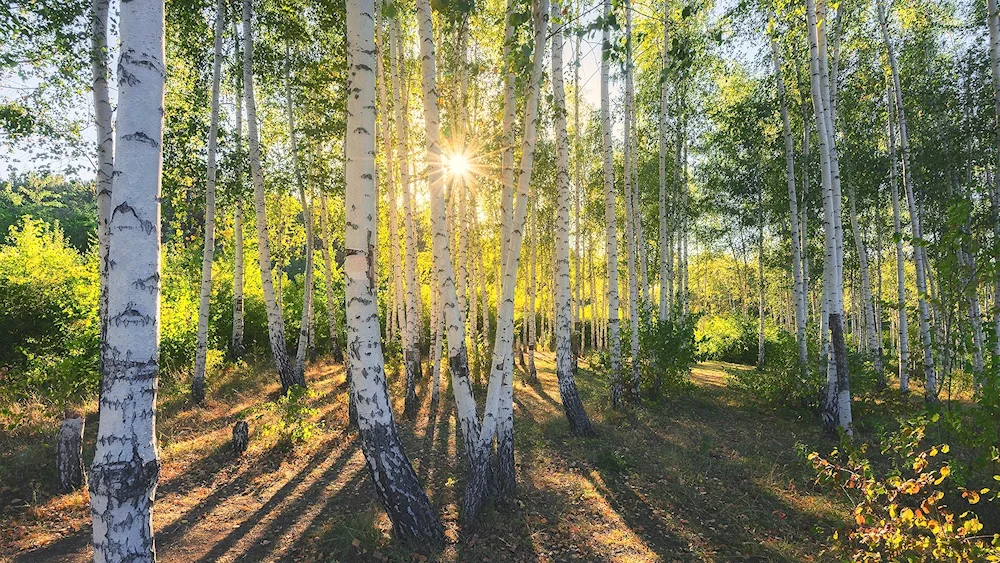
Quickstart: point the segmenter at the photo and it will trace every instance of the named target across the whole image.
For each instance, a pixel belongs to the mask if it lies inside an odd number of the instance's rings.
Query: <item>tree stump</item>
[[[82,450],[85,420],[81,414],[73,413],[67,413],[67,418],[62,422],[57,435],[57,472],[59,483],[58,489],[60,493],[69,493],[82,487],[85,483],[85,473]]]
[[[233,450],[238,456],[247,450],[249,439],[249,429],[247,421],[238,421],[234,426],[232,432],[232,442]]]

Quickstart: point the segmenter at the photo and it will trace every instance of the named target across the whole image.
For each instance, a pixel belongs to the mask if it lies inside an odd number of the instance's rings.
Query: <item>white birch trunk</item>
[[[994,236],[1000,239],[1000,9],[996,0],[987,0],[987,22],[989,30],[990,57],[995,115],[993,124],[997,153],[993,179],[993,188]],[[1000,275],[994,282],[994,357],[995,362],[1000,355]]]
[[[401,447],[396,431],[386,384],[373,271],[376,200],[375,169],[375,85],[374,0],[349,0],[347,4],[348,86],[347,116],[345,179],[346,184],[345,279],[347,314],[347,334],[351,391],[355,400],[362,446],[376,491],[386,510],[395,532],[401,539],[439,543],[443,540],[443,531],[438,518]]]
[[[537,294],[537,285],[538,237],[537,204],[532,204],[531,215],[530,268],[528,282],[528,287],[527,342],[528,354],[527,377],[530,382],[537,382],[537,371],[535,365],[535,351],[537,343],[537,310],[536,306]]]
[[[896,169],[896,163],[897,159],[895,129],[893,122],[893,106],[891,90],[887,98],[888,122],[887,126],[888,134],[889,167],[894,227],[894,237],[896,252],[898,329],[898,353],[899,371],[898,375],[900,388],[904,393],[909,391],[909,342],[906,303],[905,270],[905,257],[903,249],[903,235],[901,223],[900,202]]]
[[[339,342],[336,320],[336,300],[334,294],[333,283],[332,260],[330,245],[332,241],[328,216],[327,198],[325,193],[320,193],[320,216],[322,236],[321,245],[324,263],[325,285],[327,304],[327,312],[332,354],[336,362],[343,362],[343,356]]]
[[[507,258],[504,267],[492,363],[483,418],[482,431],[471,461],[470,475],[463,500],[461,519],[468,525],[475,525],[489,489],[489,453],[495,434],[497,439],[498,463],[498,493],[501,497],[509,495],[514,487],[513,430],[513,392],[512,379],[514,324],[514,295],[521,252],[528,201],[528,190],[532,173],[537,136],[539,91],[541,86],[542,72],[549,12],[549,0],[538,0],[534,7],[534,47],[531,73],[525,102],[524,131],[516,190],[517,196],[507,249]]]
[[[115,561],[156,561],[151,515],[160,466],[155,429],[160,327],[160,203],[164,90],[165,86],[164,2],[156,0],[135,0],[121,5],[119,21],[120,43],[118,102],[114,148],[115,169],[108,222],[108,324],[102,348],[102,386],[99,403],[99,427],[89,486],[93,527],[94,560],[99,563]]]
[[[233,358],[240,358],[245,352],[243,341],[245,320],[244,309],[244,274],[245,270],[242,197],[243,193],[243,166],[237,165],[234,170],[237,193],[235,199],[234,220],[234,267],[233,290],[233,324],[231,344]],[[236,87],[234,96],[236,105],[235,138],[235,151],[242,163],[243,146],[242,137],[242,97],[238,71],[235,77]],[[237,27],[237,19],[233,17],[233,32],[236,43],[234,51],[239,57],[239,37]]]
[[[305,253],[306,260],[303,284],[303,305],[300,320],[300,327],[293,373],[293,384],[305,387],[305,365],[309,339],[309,329],[313,295],[313,230],[312,221],[313,215],[309,205],[305,187],[301,172],[295,131],[294,112],[290,71],[291,61],[291,54],[287,40],[285,46],[286,63],[285,67],[286,105],[290,152],[294,177],[299,191],[299,198],[303,216],[306,242]]]
[[[624,189],[626,224],[627,260],[629,296],[629,311],[632,372],[629,389],[629,399],[637,403],[640,399],[640,384],[641,380],[639,340],[639,286],[641,282],[639,275],[637,241],[638,237],[633,183],[634,177],[632,170],[634,164],[632,135],[634,102],[632,53],[632,14],[631,3],[627,1],[625,5],[626,15],[625,40],[625,104],[624,127]]]
[[[91,43],[92,84],[97,140],[97,154],[96,185],[98,220],[99,274],[99,310],[100,338],[103,343],[107,331],[108,303],[107,287],[108,271],[108,224],[111,213],[111,202],[114,166],[114,133],[112,127],[112,108],[110,102],[108,79],[108,49],[107,38],[109,11],[109,0],[92,0]],[[99,366],[99,371],[103,374],[103,366]]]
[[[404,416],[412,417],[420,406],[416,393],[416,382],[420,375],[420,351],[418,345],[422,323],[417,307],[420,289],[417,283],[416,270],[416,246],[414,221],[412,207],[408,152],[408,101],[401,84],[400,74],[404,72],[405,81],[405,50],[399,47],[400,21],[395,17],[390,28],[390,68],[394,102],[393,106],[396,132],[396,154],[398,162],[404,219],[404,227],[405,252],[403,256],[406,286],[405,301],[405,326],[403,343],[406,384]]]
[[[777,43],[772,36],[770,43],[780,106],[785,144],[787,190],[789,201],[790,235],[792,257],[793,283],[796,337],[798,348],[800,369],[806,374],[808,373],[808,358],[806,332],[806,302],[805,298],[806,286],[803,276],[801,252],[799,243],[800,229],[795,176],[794,147],[782,68],[782,61]]]
[[[247,115],[249,158],[254,189],[255,216],[258,244],[258,260],[267,315],[269,342],[283,389],[287,390],[295,383],[292,366],[289,361],[286,345],[284,322],[275,293],[272,275],[265,197],[261,162],[252,66],[253,57],[252,6],[251,0],[243,0],[243,58],[244,92]]]
[[[440,134],[440,123],[435,71],[435,53],[434,38],[429,0],[418,0],[417,4],[422,70],[423,103],[426,131],[427,162],[431,212],[431,231],[435,271],[440,289],[441,311],[448,343],[449,365],[458,416],[467,455],[472,452],[479,439],[479,424],[476,404],[469,375],[464,323],[460,309],[455,283],[447,226],[443,185],[442,154]]]
[[[916,203],[910,159],[909,140],[899,73],[894,50],[890,39],[884,1],[877,0],[877,10],[891,75],[898,121],[903,183],[909,208],[912,233],[920,316],[919,329],[923,358],[925,381],[925,399],[932,401],[937,401],[937,376],[933,357],[930,322],[930,308],[928,300],[927,274],[925,268],[927,257],[922,235],[920,211]]]
[[[563,38],[564,18],[560,18],[561,6],[561,2],[551,5],[551,21],[554,27],[552,38],[551,67],[556,154],[557,215],[556,219],[555,294],[556,324],[555,330],[556,350],[556,371],[563,409],[569,423],[571,432],[575,435],[589,436],[594,434],[576,386],[572,362],[572,330],[570,280],[569,233],[570,223],[569,208],[570,188],[569,165],[569,142],[566,123],[566,110],[563,71]],[[583,280],[581,276],[579,242],[579,231],[577,237],[577,286],[578,301]]]
[[[668,263],[670,259],[668,233],[667,196],[667,133],[668,97],[668,85],[666,77],[669,47],[669,0],[664,0],[663,7],[663,42],[660,83],[660,113],[658,121],[659,147],[659,182],[658,205],[659,230],[658,235],[659,257],[659,285],[658,306],[659,320],[663,321],[669,319],[669,299],[670,289],[668,285]]]
[[[864,313],[865,322],[861,324],[865,333],[865,342],[872,357],[873,363],[877,374],[879,387],[884,388],[886,384],[882,358],[881,340],[876,330],[875,314],[868,263],[868,255],[858,223],[856,207],[856,195],[853,186],[849,191],[849,208],[851,227],[858,254],[861,291],[860,296],[862,302],[860,310]]]
[[[208,343],[209,310],[212,285],[212,270],[215,242],[215,187],[217,171],[216,159],[221,78],[223,32],[225,24],[225,0],[218,0],[216,10],[213,70],[209,135],[207,146],[207,176],[205,206],[205,228],[199,308],[195,364],[192,385],[192,398],[195,403],[201,403],[204,398],[204,388]]]
[[[607,274],[608,282],[607,293],[608,299],[607,316],[611,371],[610,378],[610,394],[611,404],[616,408],[621,406],[624,393],[621,370],[621,340],[620,336],[618,286],[618,248],[616,231],[614,173],[612,147],[612,130],[610,104],[610,89],[609,84],[610,66],[611,28],[606,23],[602,28],[601,99],[602,140],[605,207]],[[603,21],[608,22],[611,10],[611,0],[602,0],[602,13]]]

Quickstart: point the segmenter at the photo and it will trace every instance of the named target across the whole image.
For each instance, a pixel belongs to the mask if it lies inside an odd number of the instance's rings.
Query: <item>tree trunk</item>
[[[528,281],[528,313],[526,318],[527,324],[527,346],[528,350],[527,379],[533,383],[537,383],[537,372],[535,364],[535,351],[537,343],[537,312],[536,308],[537,288],[537,247],[538,243],[537,204],[531,206],[531,225],[530,271]]]
[[[808,357],[806,333],[806,283],[803,277],[801,252],[799,243],[800,229],[795,177],[794,147],[784,81],[782,71],[782,62],[777,43],[772,36],[770,44],[781,112],[785,145],[786,167],[786,177],[789,201],[790,235],[792,258],[793,283],[796,337],[798,348],[800,371],[808,375]]]
[[[659,286],[658,305],[659,321],[666,321],[669,317],[669,287],[667,286],[669,254],[667,203],[667,126],[668,104],[668,83],[666,79],[666,73],[668,68],[669,40],[669,16],[670,6],[668,0],[664,0],[663,9],[663,43],[660,85],[660,113],[658,121],[659,149],[659,182],[658,205],[659,230],[658,235],[659,259]]]
[[[863,329],[866,337],[866,342],[870,352],[877,375],[879,388],[885,388],[886,382],[882,359],[881,341],[876,330],[875,315],[868,264],[868,256],[857,219],[856,202],[856,193],[852,186],[849,192],[849,205],[850,219],[852,231],[858,253],[861,291],[860,298],[862,302],[859,311],[864,313]]]
[[[625,93],[623,178],[625,206],[628,280],[629,294],[629,311],[632,373],[629,388],[629,401],[640,402],[640,384],[641,380],[639,338],[639,286],[641,282],[639,275],[637,241],[639,237],[637,230],[632,168],[634,164],[632,138],[634,102],[632,50],[632,11],[630,2],[626,2],[625,60]]]
[[[602,18],[605,23],[602,27],[601,97],[602,142],[605,207],[606,245],[608,292],[608,315],[607,319],[610,354],[610,398],[612,406],[616,408],[621,407],[624,391],[621,370],[621,343],[618,310],[618,249],[616,229],[614,176],[609,81],[610,70],[611,28],[607,22],[611,12],[611,0],[602,0]]]
[[[334,294],[333,283],[332,260],[330,246],[332,239],[329,225],[327,201],[326,193],[320,193],[320,216],[322,235],[322,252],[324,263],[325,284],[327,304],[328,323],[330,336],[331,352],[335,362],[343,362],[343,356],[339,342],[336,320],[336,300]]]
[[[223,34],[225,23],[225,0],[218,0],[215,25],[214,54],[209,136],[207,146],[207,171],[205,219],[205,230],[200,293],[195,365],[192,383],[192,400],[196,403],[201,403],[204,398],[204,388],[208,343],[209,310],[212,285],[212,270],[215,242],[215,188],[217,168],[216,161],[219,112],[219,100],[221,81],[222,53]]]
[[[893,123],[893,105],[891,92],[887,92],[888,130],[889,173],[892,198],[894,229],[894,237],[896,253],[897,287],[899,383],[901,391],[905,393],[909,391],[909,342],[906,303],[905,270],[905,257],[903,249],[903,235],[901,223],[900,202],[896,170],[896,162],[897,158],[896,147],[895,127]]]
[[[421,54],[423,97],[426,134],[428,181],[430,196],[434,267],[438,284],[440,288],[441,311],[447,337],[449,360],[449,367],[460,425],[467,452],[471,452],[479,438],[479,424],[476,404],[469,375],[464,323],[460,309],[454,280],[455,274],[451,259],[450,244],[446,222],[445,200],[443,190],[442,152],[440,134],[440,124],[435,69],[434,38],[429,0],[418,0],[417,5]]]
[[[103,370],[97,445],[89,484],[93,525],[94,561],[155,561],[152,519],[153,504],[160,465],[156,442],[155,427],[158,366],[160,275],[160,202],[164,89],[166,74],[164,48],[164,2],[155,0],[135,0],[121,5],[119,22],[120,44],[118,99],[115,156],[116,167],[108,228],[108,327],[102,347]]]
[[[572,321],[570,307],[571,297],[570,288],[569,229],[570,225],[569,208],[570,189],[569,166],[569,142],[566,124],[565,94],[563,80],[563,20],[559,3],[551,5],[551,20],[554,27],[551,54],[553,105],[555,120],[557,181],[556,256],[555,288],[556,324],[556,371],[563,408],[573,435],[593,436],[593,430],[579,395],[575,381],[571,355]],[[577,282],[578,296],[582,280],[579,264],[583,256],[577,251]],[[579,233],[576,241],[579,249]]]
[[[85,420],[82,414],[68,415],[62,422],[56,440],[57,444],[56,466],[59,484],[58,491],[63,494],[72,492],[82,487],[86,481],[86,476],[83,459],[83,440]]]
[[[502,499],[512,494],[514,486],[513,427],[513,392],[512,379],[514,316],[514,293],[523,240],[529,186],[533,167],[538,125],[538,104],[549,12],[549,0],[538,0],[534,7],[534,47],[531,72],[526,95],[521,159],[517,181],[517,199],[510,231],[502,282],[496,334],[481,435],[470,461],[470,473],[463,500],[461,516],[463,524],[473,527],[477,522],[479,513],[488,493],[490,471],[489,454],[495,433],[497,441],[498,463],[498,493]]]
[[[895,54],[889,35],[885,7],[882,0],[877,0],[877,9],[892,80],[900,136],[899,141],[902,157],[903,182],[910,213],[917,286],[919,301],[921,346],[923,350],[923,357],[925,381],[925,399],[936,402],[938,393],[936,372],[933,358],[930,323],[930,307],[928,301],[927,277],[925,267],[927,256],[922,234],[920,212],[916,202],[910,159],[909,140],[900,80]]]
[[[243,199],[243,167],[237,163],[234,172],[235,177],[234,182],[237,187],[237,191],[235,195],[234,224],[234,245],[235,249],[233,283],[233,324],[231,350],[232,356],[236,359],[240,358],[245,352],[243,341],[245,320],[244,311],[244,258],[243,211],[242,203]],[[235,101],[236,105],[235,138],[235,153],[240,157],[238,161],[242,162],[243,149],[242,134],[242,104],[241,85],[239,81],[239,73],[236,73]],[[239,48],[239,38],[235,16],[233,22],[233,31],[236,42],[234,50],[238,58]]]
[[[305,187],[301,172],[295,131],[294,112],[290,69],[291,63],[291,55],[288,43],[286,39],[285,48],[285,63],[286,103],[290,153],[295,181],[298,187],[300,203],[303,217],[306,242],[305,253],[305,270],[303,278],[303,301],[298,342],[293,372],[293,384],[305,387],[306,383],[304,373],[309,337],[310,313],[312,308],[313,290],[313,244],[312,213],[309,205]]]
[[[758,194],[758,290],[759,294],[758,311],[758,348],[757,367],[762,368],[765,361],[765,301],[766,291],[764,273],[764,223],[763,198],[764,186],[761,184]]]
[[[345,280],[347,311],[348,368],[357,410],[361,443],[375,487],[397,535],[403,539],[439,544],[443,539],[443,528],[401,446],[396,430],[386,384],[375,289],[373,248],[376,244],[374,218],[376,211],[375,161],[375,85],[374,0],[349,0],[347,4],[348,90],[355,94],[348,97],[347,108],[345,181],[346,185]]]
[[[419,335],[422,325],[417,309],[417,301],[419,297],[419,288],[415,271],[416,265],[416,241],[411,199],[408,153],[408,100],[401,85],[400,73],[405,71],[405,49],[399,48],[399,19],[394,17],[390,29],[390,69],[393,92],[396,135],[396,148],[402,196],[406,250],[403,255],[405,278],[406,282],[403,349],[406,378],[404,417],[412,419],[419,407],[419,402],[416,392],[416,382],[420,376],[420,364]]]
[[[252,6],[251,0],[244,0],[243,17],[244,48],[243,54],[244,91],[247,114],[249,157],[254,187],[255,214],[258,243],[258,260],[267,315],[269,342],[283,389],[287,391],[295,382],[292,366],[289,360],[286,345],[284,322],[275,293],[272,275],[265,197],[261,162],[252,66],[253,56],[253,35],[251,22]]]
[[[989,30],[990,58],[990,66],[993,79],[994,117],[993,123],[995,140],[997,150],[992,189],[993,193],[994,233],[994,238],[1000,238],[1000,9],[996,0],[987,0],[987,22]],[[994,288],[994,362],[1000,361],[1000,276],[996,277]]]
[[[820,45],[824,44],[822,27],[817,23],[816,7],[813,0],[807,0],[807,17],[809,29],[811,79],[810,83],[820,144],[824,193],[824,231],[826,246],[824,273],[825,279],[824,300],[826,304],[832,347],[827,356],[827,390],[823,414],[825,428],[829,433],[838,425],[847,433],[851,434],[851,410],[849,384],[846,369],[846,359],[837,355],[845,350],[843,339],[843,322],[842,273],[838,251],[843,247],[838,241],[837,216],[839,211],[836,199],[834,174],[836,153],[832,148],[835,136],[829,114],[829,93],[822,62],[825,54],[821,55]],[[840,342],[833,341],[838,334]]]
[[[109,12],[109,0],[92,0],[91,43],[92,82],[97,142],[96,194],[97,193],[99,263],[99,305],[100,341],[105,342],[108,319],[108,298],[107,291],[108,269],[108,225],[111,214],[111,202],[114,166],[114,137],[108,80],[108,51],[107,36]],[[100,374],[104,373],[103,363],[98,367]],[[103,362],[103,355],[98,361]]]

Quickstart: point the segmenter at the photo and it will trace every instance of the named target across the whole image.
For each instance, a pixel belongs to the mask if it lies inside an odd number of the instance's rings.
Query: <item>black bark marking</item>
[[[135,307],[134,301],[125,305],[125,309],[108,320],[118,326],[128,327],[133,325],[142,326],[147,326],[156,320],[153,316],[140,313]]]
[[[143,132],[138,130],[137,132],[129,134],[123,135],[123,140],[135,141],[150,145],[151,147],[158,148],[160,147],[160,143]]]
[[[151,295],[155,294],[159,289],[159,285],[160,277],[159,273],[155,273],[147,277],[139,279],[133,282],[133,287],[140,291],[146,291]]]
[[[114,222],[116,215],[121,213],[126,220],[133,224],[116,225],[118,231],[139,229],[148,235],[154,231],[155,225],[150,221],[142,219],[138,216],[137,211],[126,202],[123,202],[112,211],[111,218],[108,225]],[[133,219],[127,218],[130,213]]]

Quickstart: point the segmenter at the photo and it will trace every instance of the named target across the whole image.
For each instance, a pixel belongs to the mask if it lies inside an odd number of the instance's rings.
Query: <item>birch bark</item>
[[[569,212],[570,185],[569,168],[569,142],[566,123],[566,110],[563,73],[563,29],[565,24],[561,16],[561,2],[551,4],[551,22],[555,27],[552,36],[551,69],[553,99],[554,123],[556,139],[557,197],[555,281],[556,335],[556,371],[564,412],[574,435],[590,436],[594,433],[576,386],[572,362],[572,331],[570,279],[569,234],[570,221]],[[582,255],[577,251],[577,284],[578,294],[583,281],[579,266]],[[579,249],[579,232],[576,242]]]
[[[156,0],[135,0],[121,5],[119,21],[120,43],[118,98],[113,182],[108,223],[107,286],[108,316],[107,329],[101,352],[103,360],[97,443],[89,485],[93,530],[94,561],[101,563],[108,561],[156,561],[151,513],[160,466],[155,429],[160,327],[160,202],[164,90],[165,86],[164,2]]]
[[[621,347],[618,294],[618,249],[616,229],[614,176],[612,146],[612,134],[609,79],[610,71],[611,27],[605,23],[602,27],[601,97],[602,146],[605,206],[606,248],[608,285],[607,290],[608,302],[607,315],[609,356],[611,365],[610,396],[612,406],[616,408],[621,406],[624,393],[621,370]],[[602,16],[604,23],[609,20],[611,9],[611,0],[602,0]]]
[[[234,213],[234,256],[233,303],[233,325],[231,351],[234,358],[240,358],[245,352],[243,341],[245,320],[244,311],[244,284],[245,262],[244,258],[243,209],[242,205],[243,197],[243,168],[239,163],[235,168],[234,173],[235,177],[234,181],[237,188]],[[243,149],[242,132],[242,88],[238,71],[235,75],[236,86],[234,95],[236,106],[235,135],[235,152],[239,157],[237,162],[242,162]],[[233,17],[233,35],[236,41],[234,52],[239,56],[239,38],[237,26],[237,19]]]
[[[271,260],[262,169],[260,159],[260,151],[252,66],[253,59],[252,0],[243,0],[243,54],[244,92],[247,116],[249,155],[254,191],[255,216],[258,244],[258,260],[267,316],[269,341],[272,353],[283,389],[286,390],[295,384],[293,368],[289,360],[286,345],[284,322],[275,293],[271,269]]]
[[[345,179],[346,183],[345,280],[347,312],[348,368],[357,411],[362,446],[375,489],[387,512],[396,534],[402,538],[439,543],[443,540],[443,528],[399,442],[387,390],[373,271],[373,248],[376,244],[374,218],[376,208],[375,163],[375,89],[374,0],[347,0],[348,91],[355,94],[348,97],[347,110]]]
[[[201,403],[204,398],[204,388],[208,343],[209,310],[212,285],[212,270],[215,242],[215,188],[217,171],[216,160],[219,113],[219,99],[221,83],[221,75],[223,32],[225,24],[225,0],[218,0],[216,10],[213,69],[209,135],[207,146],[207,174],[205,206],[205,228],[199,308],[195,364],[192,382],[192,398],[195,403]]]

